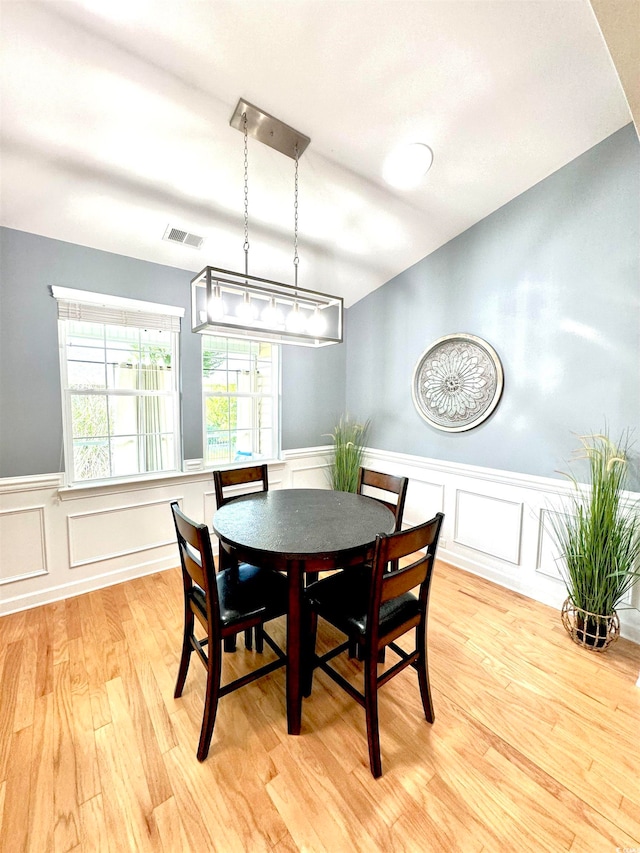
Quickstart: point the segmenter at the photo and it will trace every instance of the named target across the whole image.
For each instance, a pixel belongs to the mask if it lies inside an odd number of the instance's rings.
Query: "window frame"
[[[58,302],[58,340],[61,385],[65,487],[79,488],[104,485],[112,483],[142,481],[175,475],[182,472],[182,431],[180,365],[180,319],[176,326],[175,319],[184,316],[184,309],[176,307],[68,289],[54,286],[51,291]],[[173,467],[154,471],[112,475],[88,479],[76,479],[75,466],[72,403],[74,396],[94,396],[106,399],[127,398],[138,399],[148,397],[170,399],[173,422]],[[169,324],[174,328],[166,328],[171,345],[171,391],[157,392],[140,389],[114,388],[94,389],[73,389],[69,387],[68,352],[69,323],[75,320],[107,326],[143,329]],[[136,433],[138,448],[143,433]],[[108,438],[109,448],[114,437],[110,432]],[[108,341],[103,337],[104,346],[108,349]],[[84,309],[89,316],[82,316]],[[118,316],[125,322],[117,322]]]
[[[202,335],[200,359],[201,363],[202,407],[202,442],[203,466],[205,470],[240,467],[277,461],[281,458],[281,381],[282,349],[279,344],[268,341],[255,341],[251,339],[218,335],[208,336]],[[207,398],[222,399],[271,399],[272,419],[270,427],[273,437],[271,450],[273,454],[260,457],[249,457],[245,460],[239,460],[220,462],[209,462],[207,458]],[[232,341],[245,344],[262,343],[271,347],[272,387],[268,394],[256,391],[235,393],[215,393],[205,389],[204,363],[205,341],[213,337],[230,342]],[[251,431],[253,435],[259,427],[253,425],[255,418],[255,411],[252,405],[252,424]]]

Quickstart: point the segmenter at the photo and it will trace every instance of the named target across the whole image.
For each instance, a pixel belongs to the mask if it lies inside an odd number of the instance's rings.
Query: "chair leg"
[[[355,657],[359,661],[363,661],[365,653],[363,647],[356,642],[353,638],[349,638],[348,655],[350,659]],[[385,649],[383,648],[378,652],[377,661],[379,663],[385,663]]]
[[[210,644],[208,654],[207,681],[203,719],[197,753],[197,759],[201,762],[205,760],[208,754],[216,717],[220,689],[221,667],[221,644]]]
[[[435,719],[433,704],[430,688],[430,684],[428,672],[428,657],[426,643],[426,625],[416,626],[416,647],[419,651],[419,657],[415,664],[418,676],[421,698],[426,719],[429,723],[433,723]]]
[[[186,605],[185,610],[185,619],[182,650],[178,674],[174,694],[174,698],[179,698],[182,694],[188,670],[193,649],[190,640],[193,632],[194,624],[194,615],[190,608]]]
[[[244,640],[246,650],[252,650],[253,646],[253,631],[250,627],[249,629],[245,629],[244,636]]]
[[[254,627],[255,635],[255,646],[256,652],[262,654],[264,650],[264,630],[263,625],[258,625]]]
[[[302,693],[303,697],[310,697],[312,689],[317,628],[317,614],[312,611],[306,614],[305,622],[304,638],[303,676]]]
[[[378,690],[377,677],[377,652],[368,649],[366,656],[365,665],[365,707],[369,756],[371,772],[375,779],[382,775],[380,747],[377,694]]]
[[[221,546],[220,547],[218,558],[218,571],[223,571],[235,567],[237,572],[237,561],[234,565],[234,561],[230,558],[230,554]],[[236,634],[225,638],[223,642],[224,653],[232,653],[236,651],[236,643],[237,645]],[[246,641],[246,632],[245,634],[245,643]]]

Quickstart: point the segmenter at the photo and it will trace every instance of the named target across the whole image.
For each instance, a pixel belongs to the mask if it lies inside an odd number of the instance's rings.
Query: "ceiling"
[[[240,96],[312,138],[300,161],[300,285],[343,296],[348,306],[628,123],[632,118],[589,0],[290,0],[45,0],[1,0],[2,170],[1,223],[9,227],[194,271],[208,264],[238,270],[244,266],[242,135],[228,124]],[[249,272],[283,281],[293,281],[293,160],[259,143],[249,140]],[[381,178],[383,159],[399,142],[426,142],[434,150],[434,166],[415,190],[393,190]],[[168,224],[204,236],[200,250],[162,240]]]

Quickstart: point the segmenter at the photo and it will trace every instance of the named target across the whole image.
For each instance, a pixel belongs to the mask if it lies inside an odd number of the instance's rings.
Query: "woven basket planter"
[[[594,614],[577,607],[567,598],[563,604],[561,614],[563,624],[572,640],[581,646],[591,651],[603,651],[618,638],[620,631],[620,623],[616,611],[609,615],[602,615]]]

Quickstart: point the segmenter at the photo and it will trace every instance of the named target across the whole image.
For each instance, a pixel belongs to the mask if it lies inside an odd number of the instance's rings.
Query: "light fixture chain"
[[[293,261],[294,265],[294,280],[295,286],[297,289],[298,279],[298,267],[299,263],[298,248],[298,217],[299,213],[298,188],[298,167],[299,163],[298,148],[297,143],[294,148],[295,163],[294,184],[294,257]]]
[[[245,255],[245,274],[248,274],[248,259],[249,243],[248,234],[249,230],[248,207],[248,136],[247,115],[245,111],[243,115],[244,149],[244,243],[243,247]]]

